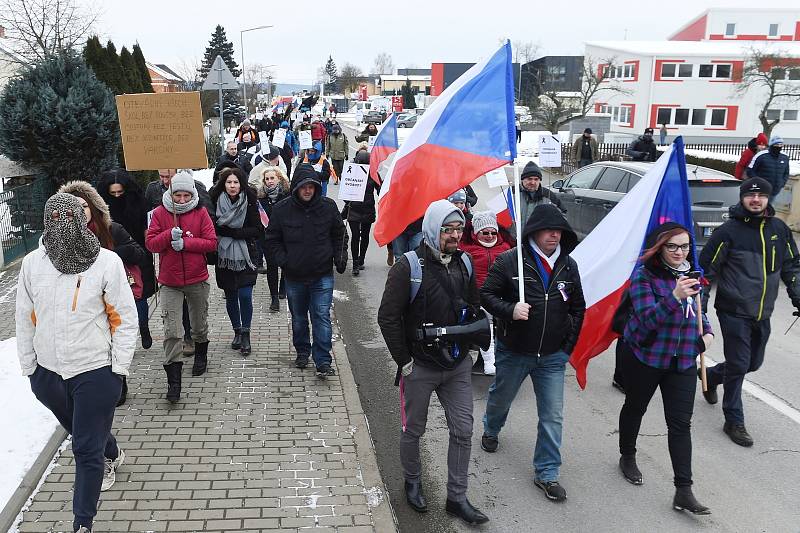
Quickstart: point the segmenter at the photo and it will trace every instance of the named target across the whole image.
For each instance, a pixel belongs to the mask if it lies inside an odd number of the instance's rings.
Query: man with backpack
[[[436,393],[445,411],[450,435],[448,454],[448,475],[446,512],[472,524],[486,523],[488,518],[470,504],[466,497],[473,428],[473,406],[471,376],[472,360],[469,354],[470,343],[438,337],[432,339],[424,333],[431,327],[440,328],[462,324],[471,320],[479,312],[479,297],[469,255],[457,249],[466,224],[462,211],[446,200],[439,200],[428,206],[422,223],[424,240],[418,248],[401,256],[388,273],[385,289],[378,313],[378,322],[390,353],[397,364],[401,396],[401,414],[403,430],[399,445],[407,502],[417,512],[427,512],[427,504],[422,492],[419,440],[425,431],[431,394]]]

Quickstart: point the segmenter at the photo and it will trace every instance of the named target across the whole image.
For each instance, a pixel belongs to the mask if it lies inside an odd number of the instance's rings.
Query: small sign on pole
[[[262,148],[267,145],[269,141],[268,139],[268,135],[266,131],[259,131],[258,133],[259,137],[259,141],[262,146]]]
[[[369,178],[369,165],[351,163],[347,163],[343,170],[339,190],[338,199],[344,201],[356,201],[360,202],[364,201],[366,191],[367,181]]]
[[[282,149],[285,143],[286,136],[287,130],[280,128],[273,133],[273,139],[272,144],[278,148],[278,149]]]
[[[299,137],[300,149],[311,149],[313,146],[311,132],[310,130],[300,130],[299,133]]]
[[[371,152],[373,148],[376,141],[377,136],[369,136],[368,139],[368,152]]]
[[[561,142],[558,137],[551,135],[541,135],[539,141],[539,167],[562,167],[561,156]]]
[[[501,187],[508,187],[508,180],[505,169],[507,167],[501,167],[486,174],[487,181],[490,188]]]

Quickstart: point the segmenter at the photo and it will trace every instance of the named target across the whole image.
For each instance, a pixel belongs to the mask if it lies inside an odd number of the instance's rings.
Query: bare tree
[[[544,80],[540,79],[539,104],[534,114],[538,122],[550,132],[556,134],[562,126],[576,119],[585,117],[592,108],[598,94],[603,93],[630,94],[629,90],[623,88],[619,82],[609,80],[609,74],[615,66],[615,58],[609,59],[597,62],[587,55],[582,66],[582,83],[580,91],[573,93],[560,92],[547,87],[546,76]],[[602,69],[597,67],[604,65]]]
[[[76,0],[0,0],[0,23],[6,30],[6,42],[11,50],[16,53],[18,62],[27,64],[36,63],[65,51],[74,49],[84,44],[100,14],[99,10],[86,8],[78,4]]]
[[[533,60],[538,53],[540,47],[539,43],[535,43],[531,41],[512,40],[513,62],[521,64],[525,64]]]
[[[345,62],[342,66],[339,73],[338,82],[342,91],[346,94],[357,91],[360,83],[364,76],[361,68],[349,62]]]
[[[190,59],[181,59],[175,69],[175,71],[184,81],[181,88],[184,91],[198,91],[205,80],[199,75],[199,70],[202,63],[201,59],[197,57],[194,57]]]
[[[271,96],[273,92],[272,80],[274,76],[273,72],[267,67],[260,63],[253,63],[246,66],[247,71],[246,76],[248,86],[247,90],[248,98],[248,110],[251,106],[256,107],[257,97],[258,93],[265,93]]]
[[[767,51],[753,47],[749,51],[741,73],[741,77],[734,89],[735,94],[741,96],[754,90],[758,92],[761,103],[758,117],[764,133],[770,138],[772,130],[781,122],[781,113],[780,109],[789,103],[800,101],[800,68],[797,64],[796,58],[781,50]],[[732,72],[734,79],[739,78],[738,73]]]
[[[373,64],[373,72],[370,74],[392,74],[394,71],[394,64],[391,55],[385,52],[380,52],[375,58]]]

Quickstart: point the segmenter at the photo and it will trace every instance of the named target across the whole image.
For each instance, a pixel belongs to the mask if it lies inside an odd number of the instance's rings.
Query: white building
[[[741,95],[735,90],[748,56],[753,48],[778,53],[792,58],[785,69],[786,83],[800,93],[800,10],[722,9],[707,11],[673,34],[669,41],[647,41],[587,42],[585,55],[600,63],[599,69],[605,69],[609,63],[615,64],[607,82],[626,89],[626,94],[600,91],[594,102],[596,112],[609,112],[612,116],[611,133],[640,135],[646,127],[659,128],[662,123],[667,125],[670,136],[683,135],[687,142],[745,142],[763,129],[758,118],[767,91],[752,88]],[[789,142],[800,142],[800,99],[783,99],[766,112],[769,119],[780,118],[781,122],[772,130]]]

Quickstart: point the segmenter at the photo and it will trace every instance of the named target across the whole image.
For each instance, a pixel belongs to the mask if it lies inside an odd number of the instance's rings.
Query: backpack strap
[[[413,302],[417,295],[421,286],[422,280],[422,264],[415,250],[404,253],[404,255],[408,260],[410,268],[410,279],[409,304]]]
[[[471,278],[473,273],[473,269],[471,261],[469,254],[465,253],[461,253],[461,259],[464,264],[466,269],[467,269],[468,274],[468,278]]]

